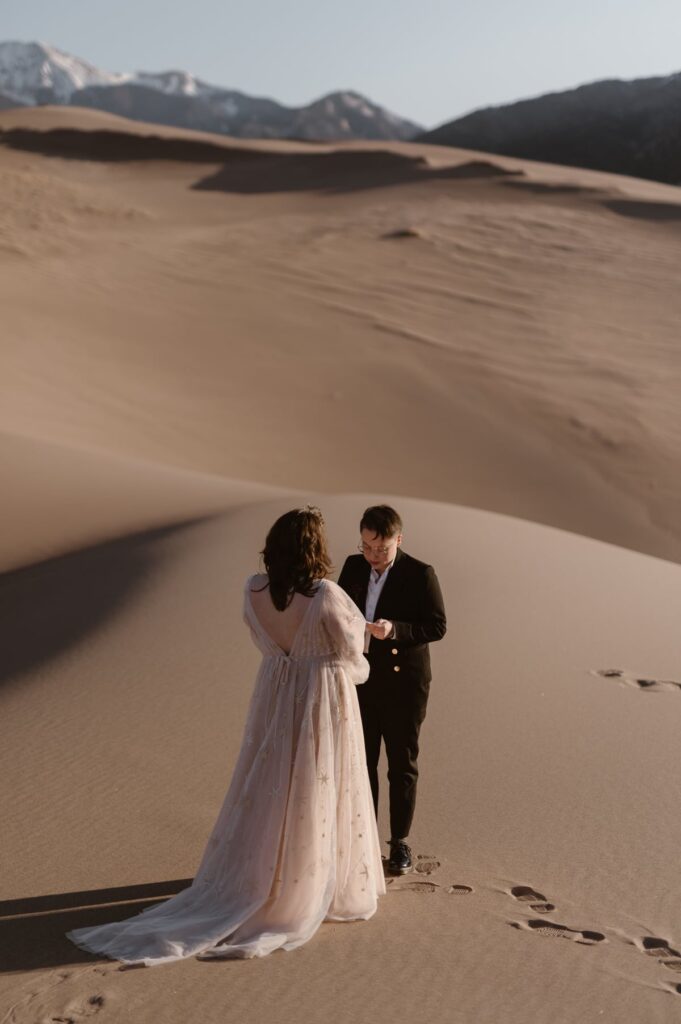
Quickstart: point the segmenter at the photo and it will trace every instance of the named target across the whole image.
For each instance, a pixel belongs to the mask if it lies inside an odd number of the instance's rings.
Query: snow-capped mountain
[[[303,138],[325,138],[338,137],[358,138],[407,139],[413,137],[419,129],[383,108],[372,103],[362,95],[351,91],[342,91],[329,94],[297,111],[292,111],[294,118],[291,135]]]
[[[184,71],[117,73],[104,72],[84,61],[43,43],[0,42],[0,107],[48,104],[81,106],[99,109],[134,119],[243,137],[323,139],[410,139],[421,130],[419,126],[379,106],[351,90],[332,93],[304,107],[290,108],[269,99],[252,97],[240,92],[207,83]]]
[[[216,87],[204,82],[187,72],[179,70],[172,70],[164,72],[156,73],[141,72],[129,77],[139,84],[154,88],[169,95],[200,96],[207,96],[216,91]]]
[[[25,105],[44,103],[68,104],[73,93],[87,86],[116,84],[129,76],[102,72],[83,60],[71,56],[43,43],[10,42],[0,42],[0,91],[6,95],[13,95]]]

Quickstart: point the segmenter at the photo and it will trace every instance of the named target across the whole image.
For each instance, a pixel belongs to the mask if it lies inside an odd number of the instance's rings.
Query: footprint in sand
[[[671,947],[668,941],[657,937],[649,936],[645,936],[638,942],[634,941],[634,944],[649,956],[656,958],[662,965],[669,969],[681,974],[681,953],[675,949]]]
[[[681,959],[672,958],[668,960],[666,959],[661,959],[660,963],[667,968],[678,973],[681,973]]]
[[[412,878],[408,880],[403,877],[391,877],[386,879],[386,886],[391,887],[393,892],[403,891],[414,892],[424,894],[429,894],[437,892],[441,887],[438,883],[427,881],[422,881]],[[474,891],[471,886],[462,883],[449,885],[444,890],[447,894],[456,895],[466,895],[470,894]]]
[[[88,998],[86,1003],[63,1014],[64,1015],[49,1017],[51,1024],[77,1024],[83,1018],[91,1015],[99,1011],[104,1005],[105,1001],[103,995],[93,995]]]
[[[415,858],[414,869],[418,874],[428,876],[432,874],[441,867],[441,863],[435,855],[418,854]],[[382,857],[384,872],[389,873],[389,862],[386,857]],[[390,880],[401,877],[400,875],[389,875]],[[385,883],[390,884],[388,877]]]
[[[670,993],[675,994],[681,995],[681,984],[670,982],[662,981],[659,985],[660,990]]]
[[[440,884],[426,879],[440,869],[442,865],[435,855],[429,854],[417,854],[415,858],[414,869],[415,874],[422,877],[418,878],[413,875],[409,876],[390,876],[386,878],[386,886],[390,888],[392,892],[410,892],[422,894],[432,894],[443,888]],[[443,889],[448,895],[469,895],[474,891],[472,886],[462,883],[453,883]]]
[[[412,892],[422,894],[431,894],[437,892],[440,887],[438,884],[432,882],[412,880],[414,881],[408,881],[394,880],[392,887],[392,892]]]
[[[532,910],[539,913],[548,913],[556,910],[555,905],[547,901],[545,896],[528,886],[513,886],[509,894],[518,901],[528,903]]]
[[[577,930],[545,920],[529,920],[525,922],[508,922],[513,927],[520,930],[531,930],[539,934],[549,937],[558,937],[565,938],[580,944],[593,945],[606,941],[606,936],[599,932],[588,930]]]
[[[646,677],[640,677],[628,673],[621,669],[608,668],[602,669],[592,670],[592,674],[605,678],[616,678],[630,686],[636,687],[642,690],[652,689],[657,690],[681,690],[681,683],[673,680],[665,680]]]
[[[442,866],[437,859],[428,855],[417,855],[417,858],[415,866],[415,871],[423,875],[430,875]]]

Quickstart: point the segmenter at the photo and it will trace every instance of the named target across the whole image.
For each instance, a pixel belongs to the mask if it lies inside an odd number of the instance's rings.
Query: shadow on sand
[[[0,576],[0,684],[7,684],[72,647],[113,615],[153,571],[160,556],[160,542],[176,531],[189,528],[205,518],[201,517],[184,523],[142,532],[50,559]]]
[[[513,187],[539,195],[571,195],[580,194],[592,195],[601,193],[601,190],[584,186],[557,182],[553,183],[547,182],[509,180],[503,182],[504,185]]]
[[[537,195],[555,196],[566,195],[579,195],[596,198],[603,207],[621,216],[657,223],[681,221],[681,204],[629,199],[601,198],[605,190],[559,182],[551,183],[523,180],[504,180],[502,184],[521,191],[525,191]]]
[[[157,902],[176,894],[191,885],[192,879],[177,879],[168,881],[0,901],[0,972],[16,972],[62,966],[68,964],[90,962],[94,959],[107,959],[82,951],[67,939],[65,933],[73,929],[98,925],[131,917]]]
[[[249,169],[244,165],[225,163],[220,170],[193,185],[193,189],[251,194],[302,191],[318,191],[330,193],[341,193],[408,184],[422,184],[434,182],[452,182],[476,179],[502,178],[524,172],[511,171],[489,161],[472,161],[452,167],[432,168],[424,157],[405,155],[384,150],[339,150],[329,153],[272,154],[272,162],[265,167],[262,163]]]
[[[254,194],[308,191],[346,192],[402,184],[522,176],[524,172],[509,170],[491,161],[477,160],[442,168],[433,168],[424,157],[393,152],[388,149],[339,149],[321,152],[282,152],[224,145],[198,140],[139,135],[112,131],[85,131],[77,129],[55,129],[41,131],[17,128],[0,132],[0,143],[11,148],[59,158],[107,162],[166,161],[221,164],[221,169],[191,186],[197,190]]]
[[[218,163],[228,158],[255,160],[261,155],[257,150],[235,149],[206,141],[178,138],[168,138],[105,130],[88,131],[77,129],[56,128],[43,131],[19,128],[0,131],[0,144],[13,149],[59,158],[118,163],[137,161],[157,160]]]
[[[627,200],[610,200],[603,203],[604,206],[614,212],[627,217],[655,222],[664,222],[681,221],[681,204]]]

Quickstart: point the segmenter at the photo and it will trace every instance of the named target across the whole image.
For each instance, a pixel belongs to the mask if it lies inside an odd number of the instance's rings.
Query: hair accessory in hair
[[[309,514],[317,518],[323,523],[324,521],[322,513],[318,506],[308,504],[302,508],[298,510],[298,514]]]

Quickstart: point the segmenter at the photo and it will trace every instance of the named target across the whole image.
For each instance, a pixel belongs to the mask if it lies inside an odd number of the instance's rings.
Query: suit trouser
[[[419,732],[426,713],[428,687],[402,681],[372,681],[371,676],[367,682],[358,686],[357,690],[363,726],[367,765],[375,810],[378,815],[379,784],[378,765],[382,738],[385,744],[388,769],[391,839],[405,838],[409,835],[415,808],[418,774]]]

